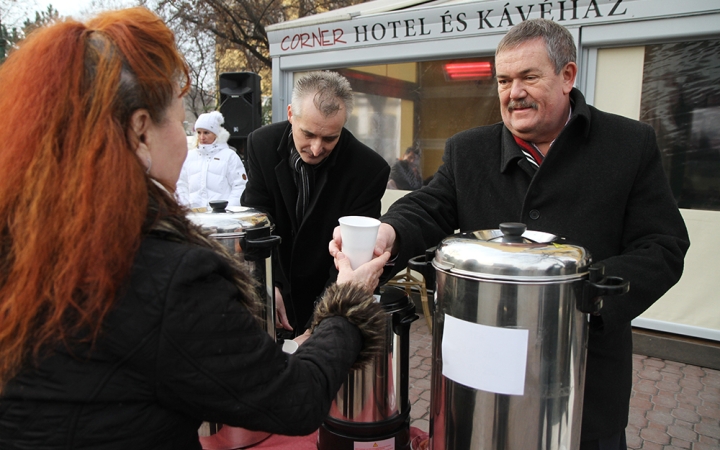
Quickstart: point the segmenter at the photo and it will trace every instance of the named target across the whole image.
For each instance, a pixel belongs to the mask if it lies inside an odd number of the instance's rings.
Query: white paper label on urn
[[[495,327],[468,322],[446,314],[442,342],[442,372],[444,376],[460,384],[476,389],[505,395],[523,395],[526,371],[529,333],[527,329],[516,329]]]
[[[354,442],[354,450],[374,449],[375,450],[395,450],[395,438],[390,438],[383,440],[379,441],[363,442]]]

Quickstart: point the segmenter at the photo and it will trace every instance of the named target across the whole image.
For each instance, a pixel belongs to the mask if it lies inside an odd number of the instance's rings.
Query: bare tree
[[[188,115],[187,119],[188,123],[194,122],[199,114],[216,109],[216,70],[217,62],[215,37],[193,23],[185,20],[174,7],[161,0],[137,0],[143,5],[156,12],[174,32],[178,47],[188,63],[191,81],[191,87],[185,98],[186,111]]]
[[[26,1],[10,0],[0,0],[0,22],[2,24],[10,29],[19,26],[22,20],[26,18],[33,9],[31,9],[35,6]]]
[[[193,24],[199,30],[203,30],[213,36],[222,50],[234,50],[241,53],[244,66],[236,69],[258,73],[271,68],[272,62],[269,53],[269,44],[266,29],[268,25],[363,2],[365,0],[159,0],[159,5],[170,10],[183,21]]]
[[[359,3],[366,0],[139,0],[162,16],[175,32],[180,46],[190,65],[193,79],[193,87],[187,98],[187,109],[196,115],[216,107],[217,95],[216,88],[219,72],[254,72],[261,76],[263,93],[270,96],[271,88],[272,61],[269,52],[269,44],[266,29],[268,25]]]
[[[178,36],[179,46],[189,64],[192,87],[186,97],[186,103],[188,108],[196,117],[200,114],[215,109],[215,96],[216,92],[215,85],[215,47],[209,36],[200,34],[187,34]]]
[[[90,6],[83,14],[138,5],[146,6],[157,13],[175,33],[179,48],[188,62],[191,72],[191,88],[186,100],[186,110],[195,116],[216,108],[217,94],[216,90],[218,73],[247,71],[259,74],[263,80],[263,92],[269,96],[271,89],[271,71],[272,61],[269,54],[269,44],[266,29],[268,25],[361,3],[366,0],[93,0]],[[10,8],[19,9],[18,0],[0,0],[0,20],[4,19],[6,10]],[[19,0],[20,5],[26,0]]]
[[[34,19],[25,18],[19,28],[16,24],[20,19],[21,15],[27,14],[27,10],[19,6],[15,0],[2,0],[0,3],[0,63],[4,60],[7,54],[22,40],[34,30],[58,19],[59,17],[58,11],[50,5],[43,11],[35,11]]]

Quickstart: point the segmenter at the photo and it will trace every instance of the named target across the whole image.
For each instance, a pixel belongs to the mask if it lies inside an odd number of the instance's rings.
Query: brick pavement
[[[639,355],[633,355],[633,388],[630,406],[629,424],[626,430],[628,448],[646,450],[720,450],[720,371]],[[427,432],[429,427],[431,353],[431,336],[423,315],[412,324],[410,333],[409,388],[411,425]]]

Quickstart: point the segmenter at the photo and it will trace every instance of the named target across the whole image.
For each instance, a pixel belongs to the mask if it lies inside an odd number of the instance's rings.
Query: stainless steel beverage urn
[[[552,234],[526,230],[525,224],[508,223],[500,225],[500,229],[461,233],[445,238],[437,248],[431,262],[436,274],[435,309],[433,326],[430,443],[433,450],[536,450],[570,450],[579,448],[589,313],[597,312],[602,305],[601,297],[628,292],[628,283],[617,277],[604,277],[602,266],[593,266],[587,250]]]
[[[201,227],[210,237],[223,245],[234,258],[246,266],[258,283],[259,294],[263,304],[262,323],[266,332],[275,340],[275,302],[272,266],[272,250],[280,243],[281,237],[271,235],[274,227],[268,215],[257,210],[239,206],[232,211],[226,209],[228,201],[210,201],[211,211],[206,212],[192,212],[187,216],[191,221]],[[217,423],[204,422],[199,429],[200,442],[204,450],[224,450],[234,448],[243,448],[257,443],[267,438],[270,433],[229,426]]]
[[[410,440],[409,415],[410,410],[409,393],[409,336],[410,326],[418,317],[415,313],[415,306],[404,290],[395,287],[385,286],[380,296],[380,301],[386,314],[386,328],[385,351],[380,354],[365,368],[351,371],[332,404],[329,415],[319,429],[318,442],[318,450],[354,450],[358,448],[377,448],[385,450],[409,450]]]
[[[188,215],[189,219],[196,224],[201,226],[203,230],[209,233],[210,237],[223,245],[237,260],[246,265],[253,277],[258,281],[263,308],[262,318],[265,329],[271,337],[275,340],[275,314],[274,287],[272,269],[272,251],[281,241],[281,237],[271,235],[274,227],[268,215],[255,209],[244,207],[237,207],[232,211],[226,209],[228,201],[210,201],[211,211],[206,212],[193,212]]]

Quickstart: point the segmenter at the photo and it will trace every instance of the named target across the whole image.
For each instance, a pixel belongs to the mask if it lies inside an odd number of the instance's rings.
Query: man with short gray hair
[[[355,138],[344,126],[352,111],[353,97],[351,86],[345,78],[334,72],[323,71],[310,73],[298,79],[293,89],[292,102],[287,109],[288,121],[271,124],[254,131],[248,136],[246,149],[248,181],[240,204],[269,213],[275,224],[275,234],[282,237],[278,252],[274,256],[274,271],[276,283],[277,326],[302,335],[313,313],[315,300],[337,275],[332,257],[326,253],[327,244],[340,217],[350,215],[380,217],[381,201],[388,179],[390,168],[381,156]]]
[[[624,430],[627,424],[632,383],[632,355],[631,320],[640,315],[679,280],[689,242],[686,228],[664,174],[654,132],[647,124],[599,111],[586,103],[582,94],[573,87],[577,73],[574,38],[563,26],[549,20],[532,19],[513,27],[498,45],[495,61],[502,122],[461,132],[447,140],[442,166],[428,185],[399,199],[382,218],[375,251],[376,256],[389,249],[396,257],[396,270],[402,269],[409,258],[421,254],[458,229],[467,232],[484,229],[497,229],[502,222],[523,222],[530,229],[565,237],[589,250],[594,262],[603,262],[606,275],[620,277],[630,282],[629,294],[606,298],[598,315],[591,315],[580,450],[626,450]],[[336,254],[343,244],[337,229],[330,244],[330,254]]]

